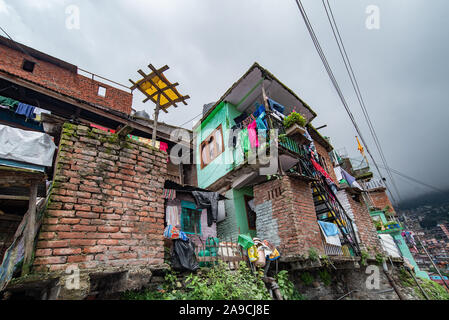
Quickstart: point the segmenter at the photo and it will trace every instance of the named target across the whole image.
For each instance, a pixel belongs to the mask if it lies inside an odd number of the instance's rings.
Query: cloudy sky
[[[256,61],[266,68],[293,90],[318,113],[314,126],[327,125],[321,134],[330,136],[336,149],[345,148],[350,156],[359,157],[355,140],[355,131],[328,77],[311,41],[294,0],[163,0],[0,0],[0,24],[15,40],[118,82],[128,85],[128,78],[138,79],[137,69],[144,69],[150,63],[158,67],[168,64],[171,68],[167,73],[168,78],[180,83],[179,92],[191,95],[189,104],[162,115],[162,121],[191,128],[192,118],[200,114],[203,104],[215,101]],[[447,17],[449,1],[443,0],[329,0],[355,72],[368,110],[390,167],[440,189],[448,189],[449,129],[449,79],[448,48],[449,24]],[[375,158],[380,159],[373,143],[340,56],[321,2],[317,0],[302,0],[306,10],[341,88]],[[402,200],[431,190],[395,175]],[[380,29],[368,29],[365,24],[369,15],[366,11],[371,4],[379,7]],[[79,29],[66,28],[71,4],[79,8]],[[152,105],[142,103],[143,97],[136,93],[134,97],[134,109],[144,109],[152,115]]]

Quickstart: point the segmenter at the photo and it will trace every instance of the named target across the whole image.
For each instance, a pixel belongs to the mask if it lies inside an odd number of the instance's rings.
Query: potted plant
[[[299,113],[294,111],[289,115],[284,118],[283,123],[286,130],[286,135],[289,136],[299,137],[301,141],[307,140],[306,139],[304,135],[306,131],[305,126],[307,121],[305,117]]]

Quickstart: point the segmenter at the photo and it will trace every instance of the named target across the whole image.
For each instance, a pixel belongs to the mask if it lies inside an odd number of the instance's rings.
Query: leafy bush
[[[367,258],[369,257],[369,253],[366,251],[362,251],[361,254],[361,264],[362,266],[366,266],[367,264]]]
[[[300,278],[303,283],[307,286],[311,285],[314,281],[314,280],[313,276],[309,273],[307,272],[305,272],[301,274]]]
[[[319,255],[315,248],[311,248],[313,247],[309,248],[308,253],[308,258],[312,261],[318,261],[319,259]]]
[[[305,297],[301,295],[292,282],[289,280],[288,275],[288,271],[284,270],[281,270],[275,277],[276,281],[279,286],[282,296],[284,300],[305,300]]]
[[[289,128],[295,124],[297,124],[302,127],[304,127],[306,124],[306,120],[304,116],[299,113],[295,112],[292,112],[292,113],[284,118],[283,123],[285,128]]]
[[[225,263],[221,262],[203,274],[191,274],[186,278],[184,286],[180,285],[176,273],[168,273],[165,278],[166,281],[163,289],[156,292],[147,290],[142,293],[129,292],[124,295],[124,299],[141,300],[150,300],[154,299],[171,300],[269,300],[271,297],[266,288],[260,276],[254,276],[244,262],[240,262],[240,268],[235,271],[230,270]]]
[[[319,271],[319,276],[321,280],[324,284],[325,286],[329,286],[331,284],[332,280],[332,278],[328,271],[325,269]]]

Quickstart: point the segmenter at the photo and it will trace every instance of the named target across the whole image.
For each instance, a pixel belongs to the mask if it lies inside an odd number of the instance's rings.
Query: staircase
[[[327,183],[324,177],[321,176],[311,165],[307,165],[305,158],[299,160],[302,162],[302,168],[306,170],[308,176],[316,178],[312,183],[313,198],[317,216],[317,220],[333,223],[337,225],[343,238],[342,241],[342,245],[347,245],[351,247],[355,255],[360,255],[360,249],[351,220],[343,207],[332,190]]]

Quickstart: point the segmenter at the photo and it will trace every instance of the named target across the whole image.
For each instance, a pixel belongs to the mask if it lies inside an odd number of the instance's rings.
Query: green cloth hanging
[[[13,99],[2,96],[0,96],[0,105],[7,106],[13,108],[17,107],[19,103],[19,102]]]

